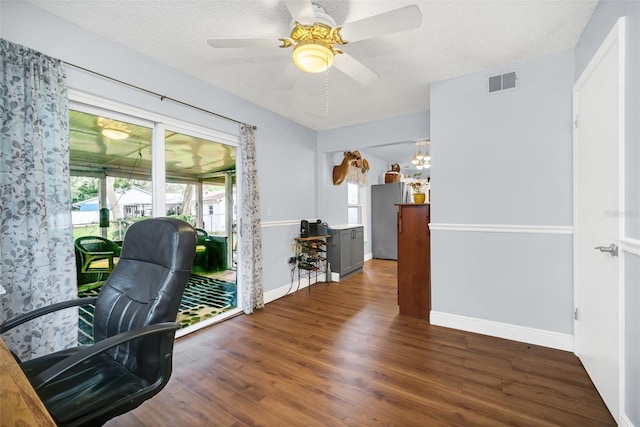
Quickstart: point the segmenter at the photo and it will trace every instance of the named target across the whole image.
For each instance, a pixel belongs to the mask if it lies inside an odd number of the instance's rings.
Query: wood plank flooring
[[[524,426],[607,426],[615,423],[576,356],[571,353],[429,325],[426,321],[399,316],[396,301],[396,265],[395,261],[371,260],[365,264],[364,270],[338,283],[319,283],[273,302],[251,315],[241,315],[176,341],[172,379],[162,392],[135,410],[110,421],[107,426]]]

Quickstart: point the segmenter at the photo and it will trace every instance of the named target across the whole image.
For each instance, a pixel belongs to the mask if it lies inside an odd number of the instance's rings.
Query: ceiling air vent
[[[494,75],[488,77],[488,93],[494,93],[505,90],[517,88],[517,81],[518,79],[516,71],[512,71],[504,74]]]

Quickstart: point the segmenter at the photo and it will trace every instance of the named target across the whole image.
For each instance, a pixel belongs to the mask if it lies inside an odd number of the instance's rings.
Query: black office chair
[[[119,261],[96,298],[84,298],[60,303],[31,312],[0,325],[0,333],[47,313],[70,307],[87,304],[95,304],[94,331],[95,345],[67,349],[21,363],[21,367],[58,426],[102,425],[110,419],[133,409],[160,391],[168,382],[172,368],[172,354],[175,332],[180,326],[175,321],[184,289],[192,268],[196,242],[196,232],[188,223],[172,218],[154,218],[133,224],[126,234]]]

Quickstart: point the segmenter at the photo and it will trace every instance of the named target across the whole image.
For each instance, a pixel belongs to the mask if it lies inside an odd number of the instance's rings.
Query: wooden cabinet
[[[398,296],[399,314],[428,320],[431,306],[430,291],[430,234],[429,230],[430,204],[399,204],[398,209],[398,259],[397,264]]]
[[[331,227],[329,243],[327,250],[327,258],[330,265],[331,271],[339,274],[341,278],[363,267],[364,263],[364,230],[362,226],[338,226],[336,227]]]

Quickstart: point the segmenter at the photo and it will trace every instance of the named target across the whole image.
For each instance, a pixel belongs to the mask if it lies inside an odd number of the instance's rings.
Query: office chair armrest
[[[37,376],[31,379],[32,386],[36,390],[53,380],[68,370],[89,359],[113,347],[132,340],[150,335],[168,332],[174,332],[179,329],[180,325],[176,322],[163,322],[112,336],[96,343],[81,350],[77,353],[53,365],[45,370]]]
[[[8,331],[26,322],[37,318],[46,314],[52,313],[60,310],[77,306],[95,304],[97,300],[97,297],[90,297],[88,298],[82,298],[65,301],[53,304],[45,307],[39,308],[30,312],[23,314],[11,319],[0,325],[0,334]]]

